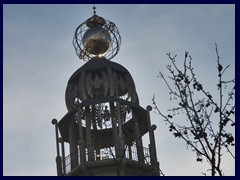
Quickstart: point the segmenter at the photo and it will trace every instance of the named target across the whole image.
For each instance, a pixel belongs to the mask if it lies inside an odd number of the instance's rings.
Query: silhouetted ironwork
[[[57,153],[58,159],[57,164],[59,175],[65,175],[69,176],[80,175],[138,175],[159,176],[159,165],[156,154],[156,150],[154,136],[154,130],[157,128],[152,128],[149,114],[151,108],[144,109],[140,106],[133,78],[126,68],[117,63],[108,60],[112,58],[118,53],[121,42],[121,38],[117,28],[114,23],[96,15],[94,10],[94,15],[85,22],[78,26],[75,32],[73,43],[76,52],[80,59],[89,60],[72,75],[68,82],[65,95],[65,101],[68,112],[59,122],[54,121],[56,129],[57,145]],[[142,137],[147,133],[149,134],[149,148],[143,147]],[[69,155],[65,158],[65,146],[66,142],[69,146]],[[58,131],[59,129],[61,142],[58,139]],[[61,143],[61,156],[60,154],[59,143]]]
[[[78,151],[73,152],[64,158],[63,157],[62,163],[62,169],[63,175],[66,175],[73,169],[77,166],[81,165],[80,164],[80,151],[78,147],[77,150]],[[110,147],[106,148],[100,149],[100,152],[98,153],[97,154],[96,149],[93,154],[94,156],[93,161],[103,161],[101,160],[109,161],[113,161],[117,158],[116,157],[115,147]],[[129,147],[126,147],[125,153],[124,154],[125,158],[130,160],[137,161],[138,161],[138,158],[136,145],[135,143]],[[147,165],[151,165],[149,150],[149,148],[145,148],[144,146],[144,161],[143,163]],[[86,163],[89,162],[87,148],[86,150]],[[75,157],[73,161],[71,161],[71,157],[75,156],[73,157]],[[63,165],[64,163],[65,165],[64,167]]]
[[[116,56],[116,55],[119,51],[121,44],[121,37],[118,30],[117,26],[112,22],[101,17],[95,14],[86,21],[79,25],[75,31],[75,33],[73,39],[73,43],[75,50],[76,53],[79,58],[85,61],[92,59],[94,57],[100,57],[104,56],[105,58],[109,60]]]

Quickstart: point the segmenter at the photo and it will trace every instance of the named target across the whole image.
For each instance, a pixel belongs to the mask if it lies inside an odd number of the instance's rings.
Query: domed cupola
[[[68,82],[65,98],[68,111],[72,110],[75,106],[75,103],[77,100],[81,102],[86,100],[103,98],[108,97],[114,97],[126,100],[134,103],[139,104],[138,100],[137,91],[136,93],[134,82],[132,77],[128,70],[118,63],[112,62],[104,58],[95,57],[89,61],[84,65],[77,70],[71,77]]]

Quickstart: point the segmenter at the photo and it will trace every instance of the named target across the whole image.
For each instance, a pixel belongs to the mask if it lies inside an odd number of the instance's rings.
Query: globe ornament
[[[109,60],[113,58],[118,52],[120,48],[121,41],[121,37],[119,33],[118,29],[114,23],[107,20],[95,14],[94,15],[84,22],[77,27],[73,38],[73,44],[76,53],[79,58],[85,61],[89,60],[95,57],[103,57]]]
[[[104,29],[100,27],[96,27],[94,28],[88,29],[85,33],[82,39],[83,43],[83,45],[86,51],[91,54],[98,56],[99,55],[103,55],[109,49],[111,42],[111,37],[108,32]]]

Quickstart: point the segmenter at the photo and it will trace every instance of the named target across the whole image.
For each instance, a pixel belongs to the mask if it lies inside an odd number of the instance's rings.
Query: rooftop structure
[[[128,70],[118,63],[110,61],[119,51],[121,43],[121,37],[117,27],[114,23],[96,15],[95,6],[93,16],[88,19],[77,27],[74,34],[73,43],[77,56],[82,60],[87,61],[84,65],[74,72],[68,81],[65,96],[65,101],[68,112],[63,118],[58,121],[54,118],[51,123],[55,125],[57,155],[56,159],[57,171],[57,175],[62,176],[79,176],[90,175],[97,176],[102,175],[123,176],[127,176],[131,175],[136,176],[159,176],[159,164],[157,158],[154,135],[155,125],[151,125],[150,118],[151,105],[145,109],[140,106],[134,82],[132,77]],[[143,142],[142,138],[145,134],[149,135],[149,143],[148,147],[143,147]],[[69,154],[65,154],[68,150]]]

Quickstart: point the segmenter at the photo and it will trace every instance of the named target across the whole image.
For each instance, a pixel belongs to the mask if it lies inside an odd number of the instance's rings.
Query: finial
[[[85,61],[85,60],[89,60],[95,57],[98,58],[105,58],[109,60],[113,58],[118,52],[120,48],[121,42],[121,37],[117,28],[115,24],[97,15],[96,14],[96,8],[94,3],[93,6],[93,11],[94,15],[89,18],[84,22],[78,26],[75,32],[73,40],[73,44],[76,53],[79,58]]]
[[[93,12],[95,16],[96,14],[96,8],[94,3],[93,5]]]

